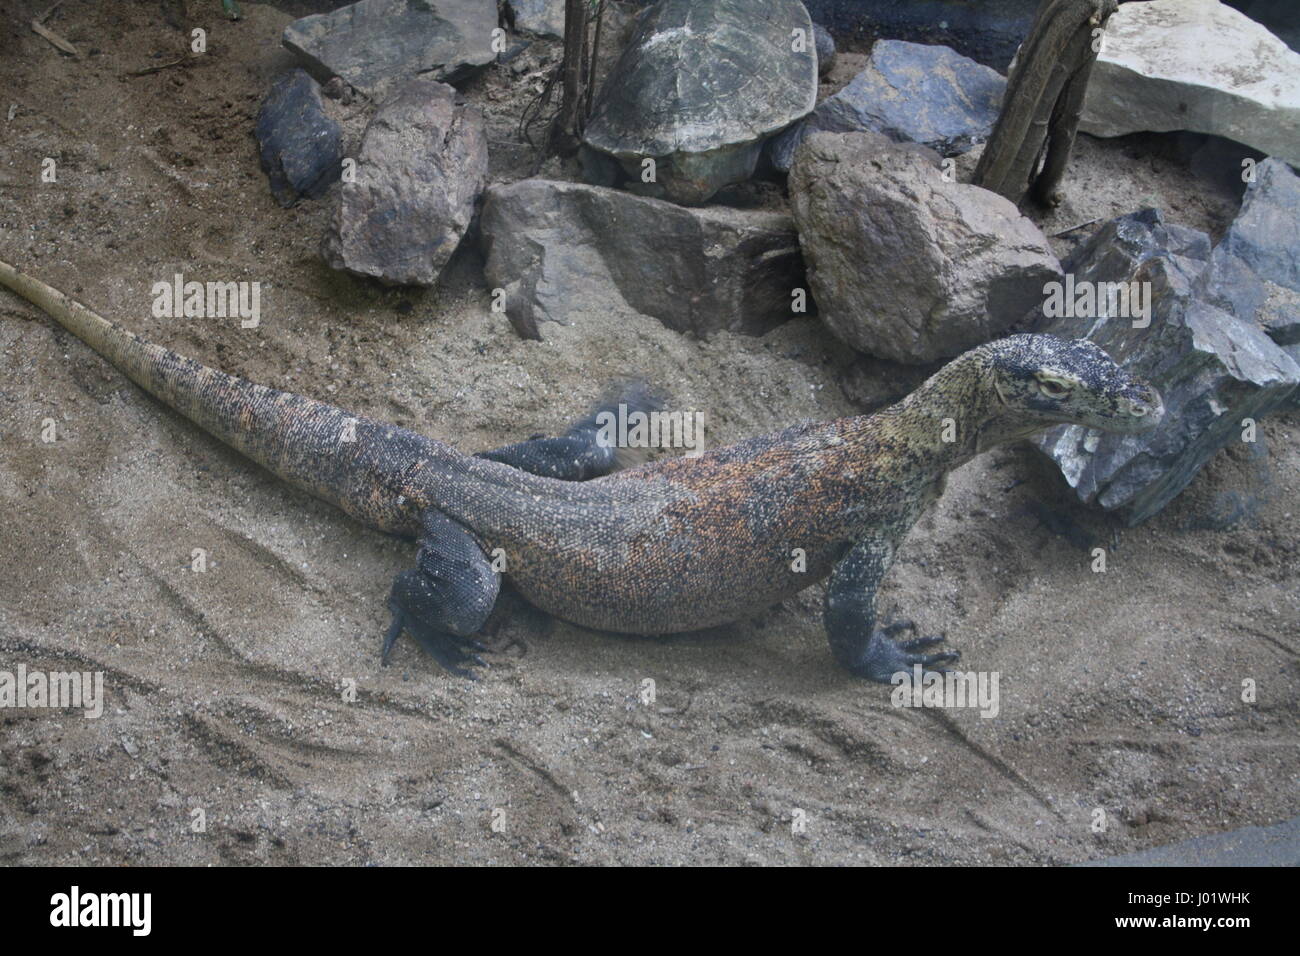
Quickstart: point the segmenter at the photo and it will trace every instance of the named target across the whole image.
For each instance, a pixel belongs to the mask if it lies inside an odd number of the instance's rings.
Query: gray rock
[[[282,207],[292,206],[303,197],[319,198],[340,175],[343,146],[341,126],[325,114],[319,85],[302,70],[294,70],[277,78],[260,109],[256,121],[255,134],[259,143],[261,164],[268,177],[272,193]]]
[[[1300,165],[1300,56],[1264,27],[1216,0],[1152,0],[1141,3],[1124,3],[1108,21],[1096,63],[1091,74],[1079,130],[1109,138],[1143,130],[1159,132],[1190,130],[1224,137]]]
[[[1252,269],[1245,259],[1235,255],[1230,251],[1225,240],[1214,250],[1209,267],[1200,277],[1199,284],[1202,296],[1209,302],[1242,319],[1253,321],[1278,344],[1289,345],[1300,342],[1300,292],[1266,278]]]
[[[634,190],[684,203],[702,203],[721,188],[751,177],[765,139],[811,111],[817,97],[816,50],[811,46],[794,52],[792,38],[796,29],[811,37],[812,23],[800,0],[661,0],[638,17],[632,38],[599,94],[584,135],[584,149],[613,156]],[[643,182],[643,160],[654,159],[654,182]]]
[[[1229,253],[1240,259],[1257,274],[1289,289],[1300,291],[1300,179],[1283,161],[1269,157],[1254,168],[1253,182],[1249,183],[1238,215],[1221,243]]]
[[[1244,320],[1254,321],[1275,343],[1288,347],[1300,345],[1300,178],[1283,162],[1271,158],[1257,164],[1253,181],[1248,185],[1239,214],[1212,255],[1209,266],[1198,282],[1198,292],[1208,301]],[[1289,403],[1300,408],[1300,390],[1296,390]],[[1295,348],[1287,348],[1288,354],[1300,358]]]
[[[458,81],[493,59],[492,32],[498,26],[496,0],[362,0],[329,13],[312,15],[294,21],[284,29],[282,44],[303,59],[308,67],[323,80],[337,74],[358,91],[374,99],[384,99],[401,81],[419,76],[449,82]]]
[[[812,290],[826,324],[841,340],[866,353],[900,362],[923,363],[948,358],[1002,334],[1042,299],[1044,283],[1060,279],[1060,267],[1041,231],[1004,198],[974,186],[944,180],[938,155],[921,147],[898,144],[876,133],[818,133],[799,146],[790,176],[790,195]]]
[[[476,107],[457,104],[455,89],[431,80],[410,80],[395,97],[384,103],[367,126],[358,155],[355,182],[343,182],[339,206],[322,245],[322,255],[332,267],[395,284],[433,285],[457,248],[473,216],[476,201],[486,182],[488,162],[487,140],[482,115]]]
[[[1109,223],[1073,255],[1066,268],[1075,281],[1150,283],[1149,327],[1137,328],[1132,317],[1087,312],[1054,318],[1043,330],[1067,337],[1088,337],[1134,374],[1151,382],[1162,394],[1168,412],[1155,432],[1120,437],[1077,426],[1060,426],[1045,433],[1034,442],[1055,462],[1081,501],[1114,511],[1131,526],[1155,514],[1176,496],[1219,448],[1242,439],[1244,418],[1258,419],[1281,406],[1300,382],[1300,366],[1253,322],[1233,315],[1201,298],[1202,275],[1208,267],[1208,239],[1182,227],[1166,226],[1157,212],[1150,210]]]
[[[998,116],[1007,81],[1002,75],[943,46],[931,46],[892,40],[876,41],[866,67],[844,89],[820,102],[811,115],[771,141],[768,153],[775,168],[788,172],[797,145],[813,131],[849,132],[868,131],[883,133],[896,141],[920,143],[948,156],[960,154],[987,139]]]
[[[565,18],[565,0],[506,0],[506,4],[511,14],[515,28],[520,31],[563,39]]]
[[[792,316],[792,291],[806,287],[798,241],[791,218],[780,213],[719,207],[691,208],[592,185],[542,180],[526,180],[487,189],[480,225],[489,286],[504,289],[506,314],[522,336],[538,339],[543,322],[573,323],[585,312],[625,308],[655,317],[674,330],[702,335],[722,330],[759,335]]]
[[[830,72],[834,65],[836,50],[835,42],[831,34],[822,25],[813,22],[813,33],[818,62],[818,75],[823,77]]]

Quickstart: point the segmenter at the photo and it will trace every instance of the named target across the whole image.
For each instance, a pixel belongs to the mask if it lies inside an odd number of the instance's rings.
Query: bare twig
[[[58,49],[74,57],[80,57],[80,53],[76,47],[57,33],[42,24],[42,18],[34,18],[31,22],[31,29]]]
[[[1053,234],[1048,238],[1058,238],[1101,221],[1100,218],[1094,218],[1063,230]]]
[[[184,65],[191,61],[191,57],[187,55],[173,61],[120,74],[123,77],[148,75],[180,65]]]

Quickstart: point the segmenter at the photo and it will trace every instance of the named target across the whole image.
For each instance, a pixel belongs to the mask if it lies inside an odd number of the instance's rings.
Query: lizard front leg
[[[473,537],[463,527],[440,512],[430,510],[424,517],[416,568],[397,574],[387,603],[394,617],[383,644],[382,659],[385,663],[397,639],[405,630],[445,669],[458,676],[475,678],[467,666],[484,664],[475,652],[486,648],[472,636],[479,632],[492,610],[500,590],[500,578]]]
[[[923,649],[941,642],[942,637],[926,637],[900,642],[893,639],[894,634],[911,626],[906,622],[897,622],[877,630],[875,605],[878,586],[894,560],[895,544],[885,536],[865,538],[852,547],[836,564],[827,587],[824,614],[824,621],[830,646],[837,662],[856,675],[887,684],[898,671],[909,671],[918,664],[925,668],[944,665],[958,660],[959,652],[918,653]]]

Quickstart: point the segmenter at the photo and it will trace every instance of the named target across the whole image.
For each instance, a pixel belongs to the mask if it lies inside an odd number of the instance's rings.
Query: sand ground
[[[893,709],[887,687],[858,682],[833,666],[819,625],[820,587],[731,628],[661,640],[596,634],[521,611],[495,632],[489,670],[477,684],[452,679],[405,641],[388,668],[378,666],[389,581],[414,551],[283,485],[153,401],[38,311],[0,293],[0,669],[103,670],[107,702],[97,721],[72,711],[0,710],[0,860],[13,864],[305,863],[1056,863],[1086,860],[1294,816],[1300,808],[1298,717],[1300,418],[1265,420],[1258,445],[1223,450],[1169,510],[1132,531],[1076,505],[1036,452],[1019,446],[990,453],[953,474],[947,494],[909,537],[881,600],[962,649],[967,666],[1000,672],[1001,713]],[[328,270],[316,253],[334,195],[284,211],[273,202],[257,162],[252,119],[271,78],[289,63],[277,35],[298,8],[243,3],[246,19],[232,24],[207,11],[208,53],[195,64],[127,78],[121,74],[177,58],[184,40],[155,4],[63,3],[49,24],[84,51],[71,60],[25,27],[49,0],[15,0],[0,21],[0,255],[155,341],[221,369],[413,428],[471,451],[498,445],[576,418],[611,379],[640,375],[671,391],[677,407],[704,411],[710,445],[856,409],[840,387],[848,356],[813,318],[792,322],[762,338],[687,339],[642,316],[602,312],[525,343],[490,309],[477,252],[464,252],[439,290],[386,289]],[[1203,149],[1191,161],[1170,139],[1082,140],[1062,207],[1043,222],[1046,232],[1156,204],[1174,220],[1220,233],[1237,206]],[[179,272],[188,278],[261,282],[263,321],[154,319],[149,288]],[[495,179],[519,178],[529,158],[513,129],[532,74],[495,66],[466,89],[488,112]],[[1106,574],[1090,570],[1092,542],[1110,549]],[[38,181],[42,158],[56,158],[58,184]],[[365,114],[343,109],[353,149]],[[191,571],[193,549],[207,552],[208,571]],[[1255,681],[1258,701],[1242,702],[1242,681]],[[653,705],[639,699],[645,680],[656,682]],[[831,82],[853,75],[851,52]],[[59,439],[40,441],[51,417]]]

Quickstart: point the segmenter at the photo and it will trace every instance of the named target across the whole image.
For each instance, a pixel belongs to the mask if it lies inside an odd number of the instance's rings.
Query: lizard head
[[[1086,339],[1067,339],[1045,334],[1019,334],[984,345],[999,403],[1039,429],[1054,424],[1076,424],[1116,433],[1141,433],[1157,427],[1165,409],[1158,391],[1133,377],[1097,346]]]

